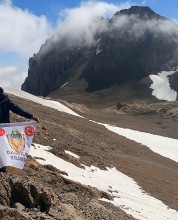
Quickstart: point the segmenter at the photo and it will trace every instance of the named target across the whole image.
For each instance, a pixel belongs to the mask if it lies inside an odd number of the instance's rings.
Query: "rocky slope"
[[[15,97],[12,97],[17,103],[40,118],[40,123],[37,127],[34,142],[43,145],[52,147],[51,152],[69,162],[80,167],[82,163],[88,166],[93,165],[103,169],[114,166],[123,173],[131,177],[150,195],[162,201],[171,208],[178,210],[178,203],[177,199],[178,193],[178,187],[177,183],[178,175],[177,163],[171,160],[154,153],[147,148],[143,147],[135,142],[113,133],[109,131],[101,125],[90,122],[87,118],[98,120],[109,123],[125,123],[125,126],[134,126],[135,130],[139,124],[141,129],[147,131],[152,130],[154,133],[167,135],[170,128],[174,134],[178,124],[167,118],[165,124],[171,123],[169,128],[161,129],[162,124],[156,123],[159,118],[149,118],[149,123],[145,123],[146,118],[140,118],[136,116],[130,116],[126,113],[126,118],[122,113],[118,114],[111,111],[107,112],[96,112],[91,113],[88,109],[83,109],[86,119],[77,117],[63,113],[53,109],[45,107],[33,102]],[[113,199],[110,195],[91,187],[82,185],[73,181],[67,179],[67,174],[63,172],[63,167],[59,170],[50,165],[43,166],[36,162],[35,159],[40,159],[29,156],[23,172],[9,167],[9,174],[0,174],[1,185],[0,196],[0,207],[1,219],[45,219],[60,219],[77,220],[81,219],[92,220],[100,219],[105,220],[130,220],[134,219],[119,208],[97,199],[102,198]],[[65,153],[65,149],[80,155],[80,159],[75,158]],[[12,121],[23,121],[23,118],[11,115]]]
[[[90,45],[81,44],[81,42],[73,42],[73,39],[69,37],[59,39],[55,36],[47,41],[41,48],[38,54],[35,54],[29,61],[29,67],[28,76],[22,86],[22,90],[26,91],[33,94],[45,96],[49,95],[54,98],[62,98],[69,101],[72,99],[76,102],[84,101],[95,98],[94,101],[98,102],[104,96],[106,103],[113,99],[123,101],[124,97],[130,101],[134,99],[154,100],[151,95],[152,90],[150,88],[151,81],[148,76],[151,74],[156,74],[160,71],[165,70],[171,70],[178,65],[178,43],[178,29],[177,25],[170,20],[157,14],[147,7],[140,7],[134,6],[130,8],[116,13],[111,20],[101,20],[97,22],[102,24],[105,28],[94,35],[94,42]],[[174,77],[177,77],[175,73],[170,81],[176,92],[178,90],[174,82]]]

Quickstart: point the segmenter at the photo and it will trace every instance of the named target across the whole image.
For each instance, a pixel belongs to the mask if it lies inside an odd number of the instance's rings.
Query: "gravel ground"
[[[93,123],[88,120],[63,113],[57,111],[20,98],[13,97],[14,100],[22,107],[40,118],[40,122],[37,127],[34,139],[34,142],[44,145],[48,145],[53,148],[51,151],[58,156],[78,166],[83,163],[88,166],[93,165],[103,169],[114,166],[120,171],[132,178],[148,193],[156,198],[161,200],[171,208],[178,210],[178,165],[177,163],[152,152],[149,149],[123,137],[108,131],[104,126]],[[60,174],[63,170],[62,166],[60,171],[50,166],[43,167],[36,162],[29,156],[21,178],[29,178],[37,184],[41,184],[45,187],[52,189],[58,197],[61,207],[66,207],[59,210],[70,210],[74,217],[68,216],[64,211],[63,215],[68,219],[111,219],[115,220],[135,219],[128,215],[120,209],[108,203],[101,202],[97,199],[102,197],[103,193],[95,189],[86,187],[74,182],[65,179]],[[173,129],[177,128],[178,124],[170,120],[166,119],[170,123],[167,129],[160,129],[160,123],[155,123],[158,118],[151,116],[132,116],[124,114],[119,114],[112,110],[88,110],[82,113],[87,118],[118,125],[122,127],[129,127],[135,129],[140,128],[140,130],[149,131],[154,129],[155,133],[169,136],[171,125],[174,125]],[[64,149],[72,152],[80,156],[80,161],[64,153]],[[21,117],[12,115],[12,122],[17,121],[24,121]],[[66,219],[62,217],[58,219]]]

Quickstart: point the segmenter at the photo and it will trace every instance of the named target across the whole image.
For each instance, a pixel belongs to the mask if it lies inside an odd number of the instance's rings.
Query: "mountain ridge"
[[[69,83],[65,86],[77,102],[76,96],[83,94],[83,101],[85,101],[85,96],[91,96],[99,91],[110,90],[110,96],[107,100],[112,99],[112,91],[115,86],[119,88],[124,84],[135,84],[137,88],[144,82],[144,86],[137,91],[142,94],[144,100],[148,97],[154,101],[150,87],[151,84],[148,78],[150,74],[156,74],[161,71],[169,71],[178,66],[178,49],[177,45],[178,39],[176,33],[178,33],[178,27],[170,20],[158,15],[149,8],[133,6],[129,9],[122,10],[114,15],[110,22],[102,23],[107,29],[98,33],[92,37],[95,39],[91,45],[82,45],[78,42],[73,41],[72,37],[68,36],[60,41],[55,37],[47,42],[42,48],[51,48],[44,53],[41,51],[29,60],[29,69],[28,76],[22,86],[22,90],[29,92],[36,95],[49,96],[55,94],[55,98],[67,98],[67,94],[62,86],[67,82]],[[123,89],[123,96],[128,91]],[[112,21],[112,25],[108,26],[108,24]],[[106,94],[103,92],[103,98]],[[129,94],[131,98],[133,94]],[[138,99],[135,95],[134,99]]]
[[[146,6],[131,6],[129,10],[128,9],[124,9],[119,11],[115,13],[113,17],[115,16],[122,15],[133,15],[135,14],[143,18],[166,18],[164,17],[159,15],[154,12],[150,7]]]

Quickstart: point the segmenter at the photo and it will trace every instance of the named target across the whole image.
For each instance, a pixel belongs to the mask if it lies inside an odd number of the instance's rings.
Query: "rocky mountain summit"
[[[174,22],[157,14],[148,7],[133,6],[129,9],[127,9],[116,12],[110,20],[102,19],[96,20],[99,27],[96,32],[92,33],[92,42],[86,42],[82,39],[78,38],[74,40],[72,36],[61,36],[55,35],[42,46],[39,52],[29,59],[29,67],[28,76],[22,86],[22,90],[26,91],[35,95],[50,96],[54,98],[62,98],[67,100],[74,99],[75,102],[86,99],[86,97],[93,98],[92,96],[96,94],[96,103],[100,97],[108,97],[107,101],[113,99],[122,100],[122,96],[131,100],[137,97],[143,99],[152,98],[152,90],[150,89],[151,81],[149,77],[150,74],[157,74],[161,71],[169,71],[175,69],[178,65],[178,27]],[[172,74],[170,82],[174,87],[175,91],[178,91],[174,81],[174,76]]]
[[[157,14],[152,10],[149,7],[145,6],[141,7],[137,6],[133,6],[128,10],[129,9],[124,9],[120,11],[115,13],[115,16],[128,15],[136,15],[141,18],[146,20],[149,19],[167,19]]]

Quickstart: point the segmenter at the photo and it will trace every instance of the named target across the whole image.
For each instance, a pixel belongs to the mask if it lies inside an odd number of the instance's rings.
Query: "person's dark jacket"
[[[10,123],[10,111],[12,111],[14,113],[24,117],[28,119],[32,119],[33,117],[33,115],[29,113],[26,111],[25,111],[17,105],[11,100],[10,99],[7,95],[3,94],[2,95],[0,98],[0,123]]]

